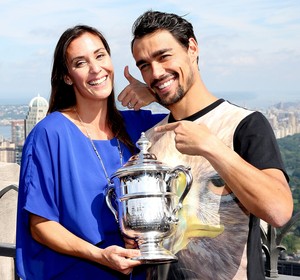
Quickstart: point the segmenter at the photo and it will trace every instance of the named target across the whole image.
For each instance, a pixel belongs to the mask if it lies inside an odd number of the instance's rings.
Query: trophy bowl
[[[163,247],[164,240],[171,237],[175,233],[178,220],[178,211],[182,208],[182,203],[189,191],[192,183],[192,176],[189,168],[181,165],[171,168],[156,160],[156,156],[147,152],[151,145],[143,132],[137,143],[140,153],[131,157],[130,160],[112,175],[111,179],[113,183],[109,187],[106,196],[106,202],[109,208],[113,213],[123,235],[137,241],[141,254],[133,259],[140,260],[146,263],[164,263],[177,261],[177,257],[171,252]],[[180,196],[177,195],[178,187],[183,181],[185,185]]]

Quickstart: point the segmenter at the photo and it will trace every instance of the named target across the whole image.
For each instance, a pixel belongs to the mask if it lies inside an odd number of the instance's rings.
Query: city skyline
[[[200,49],[199,67],[201,75],[209,90],[218,96],[248,107],[263,106],[282,101],[298,101],[300,90],[298,78],[300,71],[300,2],[293,0],[280,1],[276,0],[230,0],[222,2],[214,0],[187,1],[171,0],[145,2],[115,0],[111,1],[105,0],[67,1],[49,0],[43,1],[29,0],[24,2],[13,0],[1,0],[0,22],[3,27],[0,31],[0,50],[2,54],[0,61],[0,102],[19,103],[26,104],[38,94],[48,99],[50,91],[50,80],[53,52],[60,35],[66,28],[79,24],[88,24],[101,30],[110,44],[115,71],[115,86],[117,94],[128,84],[123,75],[124,66],[128,65],[133,75],[141,79],[130,52],[131,30],[132,23],[140,14],[149,9],[173,12],[186,17],[194,26]]]

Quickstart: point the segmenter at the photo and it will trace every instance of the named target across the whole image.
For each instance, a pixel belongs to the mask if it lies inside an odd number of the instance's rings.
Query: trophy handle
[[[118,223],[118,215],[116,210],[113,206],[111,201],[113,193],[114,193],[114,189],[113,187],[109,187],[107,191],[105,199],[106,199],[106,203],[108,207],[113,214],[117,223]]]
[[[172,213],[172,220],[177,221],[176,214],[182,207],[182,203],[189,191],[190,191],[193,180],[193,179],[192,175],[190,171],[191,169],[190,167],[186,167],[182,165],[179,165],[173,169],[173,173],[174,171],[176,175],[180,172],[184,173],[186,180],[186,184],[183,192],[180,197],[177,205],[174,209]]]

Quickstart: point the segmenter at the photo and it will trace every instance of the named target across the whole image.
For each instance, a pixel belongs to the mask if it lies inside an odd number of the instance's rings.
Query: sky
[[[123,75],[123,69],[127,65],[134,76],[141,79],[140,73],[136,67],[130,51],[131,29],[134,20],[148,9],[174,13],[183,16],[193,24],[200,50],[199,68],[202,79],[209,90],[217,96],[247,107],[256,107],[274,104],[278,102],[300,101],[300,0],[294,0],[183,0],[134,1],[124,0],[25,0],[0,0],[0,103],[9,104],[13,103],[25,104],[39,94],[49,100],[51,69],[54,49],[61,34],[68,28],[78,24],[86,24],[97,28],[102,32],[110,44],[115,71],[115,90],[117,94],[128,84]]]

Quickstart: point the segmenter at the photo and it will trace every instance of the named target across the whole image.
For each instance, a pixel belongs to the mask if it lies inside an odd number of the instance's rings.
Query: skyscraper
[[[34,126],[41,120],[46,116],[49,105],[47,100],[44,98],[38,95],[38,96],[32,99],[29,104],[29,110],[25,120],[25,138],[26,138]]]
[[[24,120],[12,120],[11,123],[11,134],[12,142],[16,144],[17,145],[23,145],[25,139],[24,134]]]

